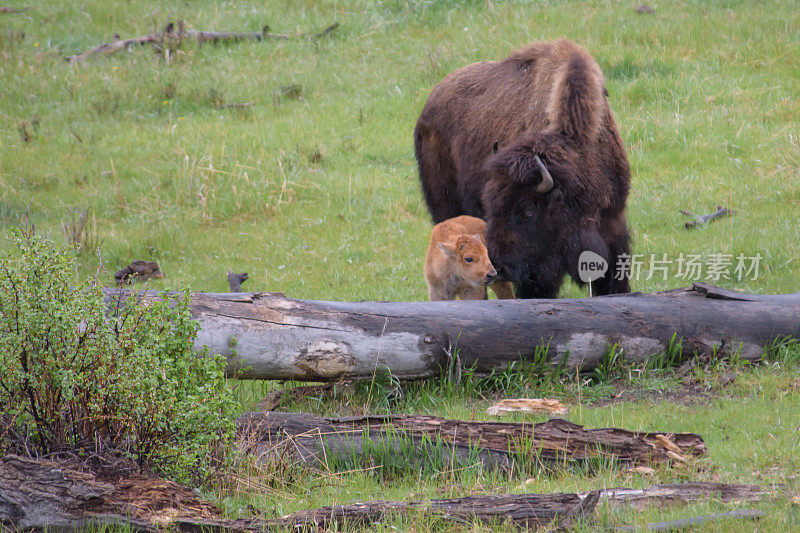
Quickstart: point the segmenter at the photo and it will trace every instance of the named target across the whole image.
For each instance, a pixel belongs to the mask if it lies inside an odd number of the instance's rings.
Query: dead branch
[[[703,438],[693,433],[654,433],[634,432],[616,428],[587,429],[566,420],[554,419],[541,423],[474,422],[451,420],[428,416],[398,415],[329,418],[300,413],[268,412],[264,413],[250,412],[239,418],[240,433],[251,451],[258,455],[280,452],[288,446],[303,461],[312,465],[327,464],[335,458],[341,458],[344,463],[355,457],[367,460],[375,453],[382,453],[386,450],[410,455],[405,460],[410,464],[425,464],[436,453],[434,460],[471,465],[478,463],[486,470],[510,470],[522,460],[542,468],[566,463],[587,464],[595,459],[619,465],[685,464],[691,458],[705,456],[707,452]]]
[[[11,7],[6,7],[0,6],[0,13],[13,14],[21,13],[27,11],[31,9],[30,7],[23,7],[19,8]]]
[[[237,293],[242,292],[241,284],[249,278],[248,273],[235,273],[231,271],[227,271],[227,278],[229,286],[231,293]]]
[[[685,210],[680,210],[680,213],[697,219],[693,221],[685,223],[685,228],[690,229],[702,226],[722,216],[734,214],[734,211],[724,208],[721,206],[717,206],[717,211],[713,213],[699,216]]]
[[[111,42],[102,44],[86,52],[66,57],[67,61],[74,62],[80,62],[97,55],[105,56],[138,45],[152,44],[161,47],[167,42],[170,49],[178,48],[185,39],[192,40],[199,44],[210,43],[214,44],[247,41],[284,40],[308,38],[318,39],[326,36],[338,27],[339,23],[333,23],[318,33],[278,34],[270,33],[268,25],[258,32],[229,32],[185,30],[181,20],[176,27],[172,22],[168,23],[164,31],[123,40],[120,40],[115,34],[115,40]]]

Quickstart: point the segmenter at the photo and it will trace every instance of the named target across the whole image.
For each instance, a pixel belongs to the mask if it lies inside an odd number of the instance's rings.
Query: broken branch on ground
[[[177,25],[171,22],[167,24],[163,31],[123,40],[116,35],[114,41],[102,44],[86,52],[67,57],[67,61],[74,62],[80,62],[97,55],[105,56],[138,45],[144,45],[149,44],[165,50],[165,55],[171,50],[178,49],[185,39],[193,41],[199,44],[210,43],[227,43],[243,41],[259,41],[301,39],[306,38],[317,39],[327,36],[338,27],[339,23],[334,23],[317,33],[277,34],[269,32],[269,26],[264,26],[260,32],[230,32],[185,30],[183,21],[179,21]]]
[[[704,225],[722,216],[734,214],[734,211],[728,209],[721,206],[717,206],[717,211],[713,213],[699,216],[685,210],[680,210],[681,214],[694,218],[696,220],[685,223],[685,228],[688,229],[696,228]]]

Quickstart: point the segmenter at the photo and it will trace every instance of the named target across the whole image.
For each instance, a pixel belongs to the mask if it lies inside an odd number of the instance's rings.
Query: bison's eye
[[[469,257],[465,257],[464,260],[467,263],[472,263],[474,261],[473,258]]]
[[[533,218],[534,212],[533,214],[533,210],[529,209],[526,209],[524,213],[524,218],[525,220],[529,220]]]

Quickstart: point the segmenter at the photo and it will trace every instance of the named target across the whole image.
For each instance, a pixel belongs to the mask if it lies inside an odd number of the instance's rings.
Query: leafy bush
[[[198,355],[192,350],[198,327],[189,314],[189,293],[146,298],[141,295],[119,296],[115,302],[104,301],[104,292],[95,278],[75,284],[75,256],[72,249],[59,249],[53,242],[29,232],[13,229],[10,235],[18,250],[0,262],[0,452],[45,454],[77,449],[118,453],[136,460],[139,465],[183,481],[197,482],[213,468],[212,460],[230,447],[234,432],[234,401],[223,374],[224,358]]]

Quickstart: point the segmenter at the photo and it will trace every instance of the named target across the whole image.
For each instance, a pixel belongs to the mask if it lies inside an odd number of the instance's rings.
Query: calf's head
[[[462,280],[467,282],[476,287],[480,287],[492,282],[496,278],[497,273],[490,260],[486,248],[479,235],[460,235],[453,240],[438,243],[439,248],[450,259],[450,272]]]

